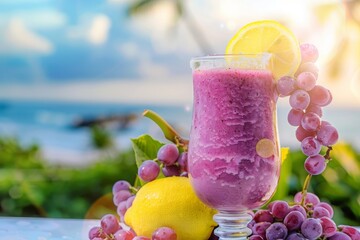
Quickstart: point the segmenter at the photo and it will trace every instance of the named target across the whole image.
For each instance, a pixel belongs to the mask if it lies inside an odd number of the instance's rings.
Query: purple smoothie
[[[276,188],[280,172],[279,149],[276,120],[276,98],[274,81],[270,72],[266,70],[245,70],[228,68],[216,69],[194,70],[193,75],[194,101],[193,123],[191,129],[189,151],[189,171],[193,187],[201,200],[212,207],[224,211],[238,211],[257,208],[264,204],[273,194]],[[265,140],[265,144],[259,144],[259,140]]]

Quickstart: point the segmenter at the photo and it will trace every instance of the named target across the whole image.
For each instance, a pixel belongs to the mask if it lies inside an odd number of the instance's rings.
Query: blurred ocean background
[[[0,106],[0,136],[14,136],[24,144],[34,143],[41,146],[45,158],[54,163],[60,163],[68,165],[85,165],[97,158],[97,152],[91,144],[91,138],[88,127],[76,127],[76,123],[85,119],[95,119],[100,117],[136,115],[136,118],[123,125],[119,122],[110,123],[105,126],[115,140],[118,150],[126,150],[131,147],[131,139],[147,133],[162,139],[160,131],[156,125],[150,120],[142,117],[142,112],[146,109],[150,109],[158,113],[176,128],[186,139],[190,131],[192,110],[190,105],[164,105],[105,103],[94,103],[22,101],[1,101]],[[360,122],[360,109],[356,108],[336,107],[330,108],[324,110],[324,119],[334,123],[340,134],[340,140],[352,143],[356,149],[360,150],[360,135],[358,130]],[[289,125],[287,121],[287,114],[289,109],[281,99],[278,108],[278,123],[281,146],[290,147],[294,150],[298,150],[300,145],[294,136],[295,128]]]
[[[131,146],[130,138],[135,138],[143,134],[150,134],[161,139],[162,137],[157,126],[150,120],[142,117],[142,112],[146,109],[150,109],[160,114],[180,132],[182,132],[184,136],[188,134],[191,122],[191,108],[175,105],[120,104],[92,103],[56,102],[24,101],[4,101],[0,103],[0,136],[16,137],[23,145],[36,144],[42,146],[43,156],[51,162],[74,166],[79,165],[86,165],[93,161],[98,157],[98,153],[91,144],[91,139],[89,127],[76,127],[76,123],[81,120],[94,119],[101,117],[118,116],[126,116],[134,114],[136,117],[124,125],[119,121],[112,123],[107,123],[105,127],[111,134],[115,141],[116,147],[120,150],[128,150]]]

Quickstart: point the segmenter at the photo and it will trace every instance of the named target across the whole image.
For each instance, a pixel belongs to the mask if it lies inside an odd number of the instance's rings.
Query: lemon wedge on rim
[[[240,29],[229,42],[226,48],[226,54],[251,54],[270,53],[271,57],[269,66],[276,80],[283,76],[293,76],[300,64],[301,60],[301,55],[298,40],[290,30],[281,24],[272,20],[264,20],[250,23]]]

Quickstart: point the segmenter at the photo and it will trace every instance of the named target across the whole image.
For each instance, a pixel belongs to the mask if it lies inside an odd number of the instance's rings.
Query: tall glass
[[[193,72],[194,106],[189,148],[189,172],[192,185],[199,198],[206,204],[218,210],[213,219],[220,225],[214,232],[221,240],[230,239],[245,239],[251,232],[247,225],[251,218],[247,211],[258,208],[271,198],[277,186],[280,170],[279,145],[276,115],[276,103],[277,97],[274,80],[271,73],[268,69],[270,55],[265,54],[257,55],[219,55],[194,58],[190,61]]]

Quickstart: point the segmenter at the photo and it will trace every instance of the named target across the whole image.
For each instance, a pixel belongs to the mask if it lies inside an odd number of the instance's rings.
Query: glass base
[[[251,229],[246,226],[251,221],[252,217],[248,213],[244,212],[224,212],[220,211],[219,213],[214,215],[214,219],[219,225],[215,230],[215,235],[219,237],[219,240],[244,240],[252,233]]]

